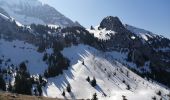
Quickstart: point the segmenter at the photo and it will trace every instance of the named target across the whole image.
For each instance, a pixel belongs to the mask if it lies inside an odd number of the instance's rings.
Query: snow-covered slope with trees
[[[97,93],[97,97],[101,100],[112,100],[114,99],[119,100],[123,100],[122,96],[124,96],[129,100],[150,100],[155,97],[159,100],[161,98],[165,100],[168,99],[167,93],[169,95],[169,91],[163,87],[152,81],[148,81],[148,80],[142,78],[128,69],[124,66],[118,62],[105,56],[105,54],[89,46],[85,45],[79,45],[77,46],[72,46],[68,48],[66,48],[62,51],[63,55],[71,60],[71,64],[69,70],[65,71],[64,71],[63,75],[60,75],[56,77],[48,79],[48,83],[47,85],[43,90],[43,94],[44,96],[55,97],[63,98],[62,94],[64,90],[65,92],[66,98],[71,99],[88,99],[92,98],[94,93]],[[97,83],[94,87],[90,84],[95,77]],[[71,93],[67,92],[67,89],[69,83],[71,87]],[[162,96],[159,96],[157,93],[161,90]],[[86,79],[89,77],[90,81]]]
[[[111,100],[115,99],[117,100],[121,100],[124,98],[121,96],[125,96],[125,98],[132,100],[150,100],[155,97],[158,99],[162,98],[164,100],[168,100],[169,90],[162,86],[151,80],[144,79],[139,76],[131,71],[123,65],[114,59],[122,58],[124,54],[117,54],[112,52],[106,53],[99,51],[87,45],[79,44],[80,45],[64,48],[62,54],[70,60],[70,65],[69,69],[64,71],[63,73],[56,77],[48,78],[48,82],[46,86],[42,88],[44,96],[51,97],[55,98],[55,97],[59,98],[76,99],[91,99],[96,92],[98,100]],[[12,65],[16,66],[23,62],[26,62],[27,68],[31,75],[36,76],[39,74],[42,75],[47,68],[47,64],[42,60],[44,53],[37,52],[37,47],[19,40],[11,41],[7,41],[1,38],[0,43],[0,54],[2,61],[1,68],[7,67]],[[51,54],[53,53],[53,49],[47,49],[45,53]],[[71,92],[67,92],[68,85],[72,86],[71,87]],[[96,80],[96,84],[92,85],[93,78]],[[62,94],[64,90],[65,98]],[[160,94],[161,91],[161,96]]]
[[[0,0],[0,5],[2,9],[0,7],[0,89],[11,92],[32,95],[42,95],[48,97],[67,99],[93,99],[97,96],[101,100],[145,100],[158,99],[166,100],[170,99],[170,93],[169,88],[155,81],[156,79],[160,82],[164,81],[164,84],[169,85],[168,80],[170,80],[169,76],[167,76],[167,80],[155,75],[163,76],[165,71],[165,75],[169,75],[166,71],[169,69],[169,48],[167,44],[170,43],[168,39],[156,36],[148,31],[130,26],[124,26],[118,17],[109,16],[104,18],[100,24],[100,25],[94,28],[86,29],[76,24],[59,13],[55,9],[36,0],[18,0],[14,1],[6,0]],[[160,67],[162,72],[160,72],[155,70]],[[77,26],[75,27],[65,27],[67,26]],[[127,68],[132,68],[133,72]],[[30,26],[23,26],[26,25],[31,24]],[[44,25],[34,25],[36,24],[42,24]],[[150,41],[148,45],[146,41]],[[165,50],[161,50],[164,48],[168,48]],[[47,27],[43,24],[48,24]],[[46,12],[52,12],[47,14]],[[43,14],[43,16],[37,16]],[[140,75],[135,74],[134,72],[135,72]],[[139,76],[139,75],[143,76],[143,78]],[[35,12],[31,12],[35,10]]]
[[[125,27],[129,30],[137,35],[145,41],[148,41],[150,39],[148,38],[152,38],[156,37],[156,35],[149,31],[143,29],[137,28],[133,26],[129,25],[126,24]]]
[[[26,62],[26,63],[28,67],[28,71],[32,74],[43,74],[45,70],[46,68],[47,70],[47,65],[42,59],[44,54],[36,52],[38,48],[32,45],[25,42],[16,40],[11,42],[7,41],[3,40],[5,39],[0,39],[0,59],[3,59],[2,64],[0,64],[1,68],[7,67],[13,64],[14,66],[18,66],[20,63],[25,62]],[[49,49],[48,50],[47,52],[51,53],[53,51]]]

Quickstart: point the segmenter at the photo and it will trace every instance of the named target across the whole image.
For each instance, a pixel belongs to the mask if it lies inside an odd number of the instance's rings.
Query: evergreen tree
[[[122,95],[123,100],[127,100],[126,97],[127,96]]]
[[[65,97],[65,91],[63,91],[62,95]]]
[[[26,65],[23,61],[19,66],[20,70],[21,71],[25,72],[27,69]]]
[[[162,92],[161,94],[161,91],[158,91],[157,95],[161,96]]]
[[[129,77],[129,71],[127,71],[127,77]]]
[[[96,85],[96,80],[94,76],[92,82],[91,80],[91,84],[94,88]]]
[[[0,90],[1,88],[4,92],[6,90],[6,86],[5,81],[3,78],[3,75],[0,75]]]
[[[19,69],[17,72],[17,74],[15,78],[14,88],[14,92],[21,94],[24,94],[31,95],[32,83],[32,79],[31,81],[30,75],[27,71],[27,68],[24,62],[20,64]]]
[[[13,88],[11,84],[11,82],[9,82],[8,91],[9,91],[13,92]]]
[[[31,95],[32,84],[29,77],[28,77],[23,74],[17,73],[16,78],[15,76],[15,81],[14,88],[15,88],[14,92],[21,94],[24,94]]]
[[[155,95],[153,98],[152,96],[152,100],[156,100],[156,99]]]
[[[94,27],[92,25],[90,29],[93,30],[94,30]]]
[[[90,82],[90,80],[89,75],[86,80],[89,82]]]
[[[48,58],[48,54],[46,52],[43,57],[43,61],[46,61]]]
[[[123,78],[122,82],[125,83],[125,80]]]
[[[38,93],[39,91],[39,96],[42,96],[42,87],[39,83],[37,86]]]
[[[92,100],[98,100],[96,92],[95,94],[94,92]]]
[[[127,90],[130,90],[131,89],[130,85],[127,85]]]
[[[84,65],[84,61],[83,60],[82,65]]]
[[[42,76],[40,74],[39,76],[39,79],[40,85],[43,81]]]
[[[67,91],[70,92],[71,92],[71,85],[69,83],[67,86]]]

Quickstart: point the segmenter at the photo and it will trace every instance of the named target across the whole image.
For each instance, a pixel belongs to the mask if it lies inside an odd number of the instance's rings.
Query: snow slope
[[[71,93],[66,92],[66,97],[64,98],[73,99],[90,99],[94,93],[97,93],[97,97],[101,100],[122,100],[122,95],[127,96],[125,97],[129,100],[151,100],[155,95],[157,99],[160,99],[161,97],[155,94],[160,90],[161,91],[163,100],[168,100],[167,93],[168,95],[169,91],[163,87],[158,85],[154,82],[150,82],[140,77],[134,73],[129,70],[124,66],[118,62],[112,59],[112,60],[106,57],[104,53],[86,45],[82,45],[80,44],[77,46],[72,46],[68,48],[65,48],[62,52],[63,55],[71,60],[71,65],[69,69],[70,70],[64,71],[64,74],[53,78],[48,79],[48,83],[46,87],[44,88],[43,89],[43,95],[46,96],[56,98],[54,97],[63,98],[62,94],[61,96],[63,90],[67,91],[66,90],[67,83],[71,84],[72,89]],[[89,76],[91,80],[95,77],[97,81],[97,86],[93,87],[85,80]],[[132,88],[129,90],[127,90],[127,85],[128,85]],[[82,63],[84,60],[84,66]],[[125,83],[122,82],[124,79]],[[127,73],[129,74],[127,77]]]
[[[93,29],[87,29],[90,33],[95,34],[93,35],[99,39],[104,40],[109,40],[111,35],[113,35],[117,33],[115,32],[110,30],[102,29],[98,29],[99,26],[97,26]]]
[[[3,14],[1,13],[0,12],[0,17],[6,20],[10,19],[9,18]]]
[[[151,38],[154,38],[156,35],[149,31],[143,29],[137,28],[133,26],[129,25],[126,24],[125,27],[129,30],[134,33],[145,41],[148,41],[150,37]]]
[[[152,97],[156,96],[157,100],[158,99],[162,98],[156,94],[159,91],[161,91],[163,100],[169,100],[167,94],[169,94],[169,90],[166,89],[161,85],[151,81],[147,81],[147,80],[140,77],[136,74],[132,72],[120,63],[117,61],[122,61],[125,57],[126,54],[121,54],[117,52],[106,52],[108,53],[101,52],[87,45],[79,44],[79,45],[66,48],[62,51],[62,54],[69,59],[70,59],[71,63],[69,69],[65,70],[63,74],[52,78],[49,78],[46,87],[43,87],[43,95],[47,97],[51,97],[74,99],[72,100],[79,99],[88,99],[92,98],[93,94],[96,93],[99,100],[122,100],[122,95],[126,96],[127,100],[151,100]],[[0,59],[3,59],[3,61],[0,65],[0,67],[7,67],[12,64],[15,66],[19,65],[21,62],[25,61],[29,72],[31,73],[31,75],[43,74],[47,68],[47,64],[44,62],[42,60],[44,53],[37,53],[37,47],[19,40],[9,41],[3,40],[5,39],[0,39]],[[91,85],[86,79],[89,75],[91,81],[95,77],[97,82],[97,86],[93,87]],[[66,87],[70,83],[72,92],[70,93],[67,92]],[[53,51],[52,49],[48,49],[45,51],[50,55]],[[67,97],[63,97],[62,94],[63,90],[65,91]],[[128,85],[130,86],[130,90],[127,90]],[[81,63],[84,62],[84,66],[83,63]]]
[[[79,26],[79,25],[75,23],[71,20],[63,15],[54,8],[46,4],[41,3],[39,0],[0,0],[0,7],[4,9],[10,16],[14,18],[18,21],[22,23],[21,24],[25,25],[29,25],[33,23],[36,24],[42,24],[46,25],[50,24],[59,25],[62,27],[69,26]]]
[[[37,47],[34,46],[30,44],[26,43],[25,42],[16,40],[11,42],[7,41],[3,40],[5,39],[0,39],[0,59],[4,59],[4,61],[1,65],[0,63],[0,68],[1,66],[4,67],[8,67],[8,65],[14,64],[14,66],[16,66],[23,62],[27,62],[26,65],[27,63],[28,70],[30,73],[31,74],[43,74],[45,70],[48,67],[46,63],[42,61],[43,55],[45,54],[41,53],[38,53],[37,51]],[[50,48],[47,52],[51,51],[51,50]],[[10,60],[10,61],[7,60],[11,59]]]

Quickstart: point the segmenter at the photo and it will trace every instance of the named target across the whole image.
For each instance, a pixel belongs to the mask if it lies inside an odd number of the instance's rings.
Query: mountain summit
[[[118,17],[108,16],[109,17],[105,17],[100,24],[101,29],[102,28],[106,28],[106,30],[112,30],[118,32],[122,29],[124,29],[124,27],[122,23]]]
[[[9,15],[13,17],[18,21],[25,25],[29,25],[33,23],[38,24],[49,24],[58,25],[62,27],[71,26],[79,26],[79,24],[75,22],[74,22],[59,12],[54,8],[46,4],[42,4],[40,1],[36,0],[0,0],[0,7],[4,9]]]

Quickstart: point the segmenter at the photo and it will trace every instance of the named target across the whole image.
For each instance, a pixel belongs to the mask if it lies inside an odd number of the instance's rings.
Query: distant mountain
[[[68,18],[63,15],[54,8],[46,4],[42,4],[40,1],[36,0],[0,0],[0,7],[4,9],[7,13],[21,23],[25,25],[29,25],[33,23],[38,24],[47,24],[60,25],[61,27],[70,26],[80,26],[80,24],[76,22],[74,22]]]
[[[63,27],[57,27],[54,25],[44,25],[43,21],[42,25],[38,22],[39,25],[32,24],[35,20],[28,21],[30,25],[25,26],[19,17],[19,21],[9,13],[12,9],[8,11],[4,6],[0,10],[0,90],[23,94],[56,98],[77,100],[75,99],[92,99],[97,98],[100,100],[127,100],[144,100],[159,99],[168,100],[170,95],[169,93],[170,81],[170,60],[169,39],[160,36],[144,30],[127,25],[122,24],[118,17],[109,16],[104,18],[101,22],[99,26],[93,27],[86,29],[80,26],[67,27],[67,25]],[[24,9],[29,5],[32,6],[27,9],[35,8],[31,5],[43,7],[45,6],[34,0],[27,1],[17,0],[13,3],[8,0],[0,3],[2,5],[10,6],[18,9],[18,5],[26,3],[28,5],[23,5]],[[15,12],[15,16],[20,14],[27,14],[19,10],[19,12]],[[25,11],[35,18],[36,14],[31,14],[33,11]],[[47,17],[50,21],[51,16]]]

